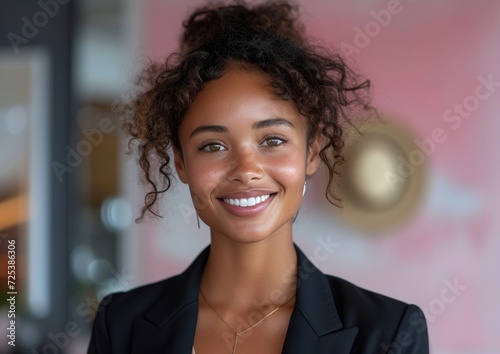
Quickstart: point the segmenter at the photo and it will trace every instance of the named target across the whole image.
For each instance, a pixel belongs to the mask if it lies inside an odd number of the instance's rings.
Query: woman
[[[285,2],[270,2],[250,7],[241,1],[228,6],[213,4],[196,10],[185,23],[179,53],[170,56],[164,64],[151,66],[144,77],[147,84],[131,106],[132,118],[127,126],[134,139],[139,140],[140,164],[153,191],[147,195],[143,213],[153,210],[158,196],[169,188],[174,165],[180,180],[188,185],[198,216],[210,227],[211,245],[180,275],[124,293],[113,294],[103,299],[94,324],[89,353],[316,353],[429,353],[425,318],[419,308],[360,288],[341,279],[321,273],[292,242],[292,224],[297,216],[308,180],[324,162],[330,175],[326,196],[331,202],[336,200],[331,188],[336,164],[341,164],[343,140],[341,124],[352,112],[370,108],[364,95],[370,84],[366,81],[360,82],[341,59],[308,43],[296,15],[296,8]],[[164,185],[155,180],[155,172],[162,176]],[[173,162],[167,153],[172,148]]]

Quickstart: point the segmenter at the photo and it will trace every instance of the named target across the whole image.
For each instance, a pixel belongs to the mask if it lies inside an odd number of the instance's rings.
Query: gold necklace
[[[223,318],[207,300],[200,286],[200,293],[202,297],[206,303],[214,312],[226,325],[229,329],[235,333],[235,338],[232,350],[232,354],[236,354],[236,347],[239,337],[252,329],[257,326],[277,311],[282,307],[290,302],[295,296],[295,294],[293,294],[291,298],[281,305],[277,307],[270,312],[257,322],[248,328],[242,331],[238,332],[233,329]]]

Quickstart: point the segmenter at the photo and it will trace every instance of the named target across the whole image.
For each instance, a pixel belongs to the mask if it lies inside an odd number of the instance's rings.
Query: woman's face
[[[291,236],[292,221],[300,207],[305,179],[317,170],[319,163],[319,138],[309,147],[307,143],[307,120],[299,114],[292,102],[282,100],[271,91],[268,78],[263,74],[242,69],[234,65],[229,67],[222,78],[209,82],[193,102],[179,129],[182,152],[175,150],[175,164],[180,180],[188,184],[194,205],[200,217],[211,229],[212,237],[224,237],[240,242],[256,242],[278,234]]]

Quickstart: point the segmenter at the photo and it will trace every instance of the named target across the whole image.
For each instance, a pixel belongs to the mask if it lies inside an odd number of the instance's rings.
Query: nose
[[[240,149],[239,151],[235,151],[231,156],[231,160],[229,161],[228,172],[228,181],[238,181],[247,184],[254,180],[258,180],[261,179],[264,173],[258,155],[258,153],[249,149]]]

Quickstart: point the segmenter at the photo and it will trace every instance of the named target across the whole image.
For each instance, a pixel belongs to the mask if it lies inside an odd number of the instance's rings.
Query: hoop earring
[[[198,214],[196,212],[197,221],[198,229],[200,229],[200,223]]]
[[[304,197],[306,190],[306,182],[305,182],[303,187],[303,191],[302,196]],[[299,210],[294,217],[292,221],[292,223],[294,223],[297,217],[300,210],[300,207]]]

